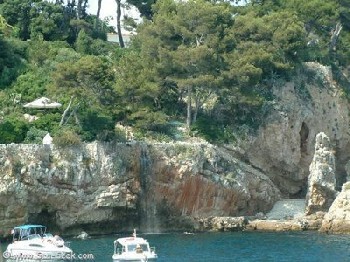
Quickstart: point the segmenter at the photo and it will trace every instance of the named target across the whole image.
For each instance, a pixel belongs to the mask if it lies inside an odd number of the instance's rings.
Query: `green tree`
[[[29,130],[27,123],[18,115],[10,115],[1,121],[0,126],[0,144],[17,143],[21,143],[25,139],[28,128]]]
[[[71,44],[75,42],[79,32],[82,28],[87,33],[94,38],[99,38],[106,39],[106,33],[108,29],[105,22],[99,21],[100,26],[95,28],[96,21],[95,17],[86,13],[87,4],[87,0],[80,0],[76,3],[75,1],[69,1],[65,6],[63,1],[57,1],[54,3],[42,0],[4,0],[4,3],[0,4],[1,13],[10,25],[14,27],[18,37],[23,40],[33,39],[40,40],[49,40],[47,41],[64,40]]]
[[[31,9],[30,13],[32,17],[30,21],[29,31],[31,39],[41,39],[49,41],[60,40],[67,40],[70,35],[70,28],[69,22],[66,18],[64,12],[64,6],[44,1],[35,4]]]
[[[127,0],[126,2],[131,5],[136,7],[140,13],[141,16],[147,18],[145,19],[151,20],[153,15],[152,9],[152,5],[156,3],[156,0]]]
[[[28,41],[27,58],[28,61],[32,66],[39,67],[44,70],[46,69],[50,69],[51,64],[55,63],[56,60],[59,59],[59,54],[63,52],[63,50],[67,50],[71,47],[67,42],[63,41],[51,41],[35,40],[31,40],[33,41]],[[66,57],[64,59],[70,59]]]
[[[112,115],[107,112],[103,112],[102,110],[97,110],[94,108],[90,108],[80,113],[82,114],[82,130],[85,130],[82,134],[82,139],[86,141],[92,141],[97,139],[98,140],[106,141],[110,140],[114,138],[114,130],[115,122]]]
[[[42,0],[5,0],[1,5],[1,12],[4,17],[11,26],[16,26],[18,30],[18,35],[22,40],[26,40],[30,38],[30,21],[32,17],[31,14],[31,9],[34,4]]]
[[[65,91],[65,95],[73,96],[87,103],[97,103],[106,106],[114,105],[114,97],[112,88],[112,84],[114,80],[114,73],[110,63],[108,60],[101,57],[93,56],[84,56],[75,62],[65,62],[58,64],[53,75],[54,84],[58,92]]]
[[[86,118],[91,119],[92,115],[100,115],[103,119],[103,115],[107,115],[114,106],[115,102],[115,94],[113,90],[114,72],[110,62],[102,57],[90,56],[84,56],[73,62],[63,62],[58,64],[52,76],[53,82],[50,90],[63,100],[65,102],[66,108],[61,119],[60,124],[62,125],[71,123],[71,119],[83,131],[87,129],[93,130],[93,125],[88,125]],[[110,125],[106,124],[105,127],[110,129]],[[95,112],[87,115],[86,112]],[[102,116],[101,112],[105,112]]]
[[[26,102],[29,102],[42,96],[48,96],[53,98],[48,92],[48,88],[52,80],[50,75],[56,64],[65,61],[75,61],[79,56],[75,53],[73,49],[68,49],[69,45],[65,42],[57,41],[59,42],[53,42],[38,40],[28,41],[26,50],[27,52],[26,56],[28,64],[26,71],[19,75],[13,83],[12,90],[16,93],[21,94],[22,100]]]
[[[303,23],[301,23],[296,15],[283,11],[270,13],[260,17],[254,10],[245,14],[239,15],[236,17],[234,25],[231,29],[233,34],[227,34],[227,37],[231,37],[235,44],[233,51],[228,53],[226,58],[230,66],[230,78],[237,84],[243,87],[252,87],[264,78],[269,78],[275,73],[282,74],[286,71],[292,69],[294,64],[303,60],[303,51],[306,46],[306,34]]]
[[[7,22],[5,18],[1,15],[0,16],[0,35],[10,35],[10,34],[13,29],[14,28],[10,26]]]
[[[10,41],[6,40],[0,34],[0,89],[8,88],[11,84],[22,71],[24,71],[26,65],[21,54],[19,49],[17,49],[17,40]]]
[[[20,75],[16,80],[12,89],[16,93],[20,94],[23,101],[29,102],[42,96],[45,94],[47,86],[49,82],[49,74],[46,69],[42,68],[38,68],[34,67],[29,70],[25,73]]]
[[[81,53],[82,54],[92,54],[91,46],[93,41],[93,40],[91,37],[86,34],[84,29],[81,29],[79,33],[75,44],[77,52]]]
[[[189,128],[192,122],[196,120],[197,112],[209,96],[214,93],[220,81],[220,73],[224,66],[222,56],[225,49],[221,44],[226,30],[232,23],[232,17],[229,6],[225,4],[215,4],[205,1],[193,1],[174,3],[176,2],[164,0],[166,1],[158,1],[154,7],[154,12],[153,23],[149,23],[142,27],[138,36],[141,43],[142,56],[147,60],[149,64],[153,64],[160,79],[174,82],[179,89],[179,93],[183,98],[187,105],[186,116],[187,127]]]
[[[157,129],[157,127],[164,124],[165,115],[161,112],[161,108],[159,98],[162,90],[157,83],[155,69],[149,66],[146,60],[143,59],[137,51],[129,51],[122,56],[116,67],[116,80],[115,89],[118,99],[115,110],[116,115],[119,120],[123,120],[129,124],[137,125],[142,129]],[[151,117],[152,114],[155,117]]]

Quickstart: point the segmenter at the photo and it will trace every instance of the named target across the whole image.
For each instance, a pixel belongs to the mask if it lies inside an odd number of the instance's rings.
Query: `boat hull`
[[[55,253],[51,253],[47,252],[48,253],[32,252],[26,252],[28,251],[22,252],[14,252],[10,253],[5,251],[3,255],[4,258],[6,258],[6,262],[15,261],[51,261],[49,262],[58,261],[71,261],[71,254],[66,254],[58,253],[60,254]]]
[[[143,254],[139,255],[129,256],[115,255],[112,256],[113,262],[149,262],[157,261],[157,256],[153,254],[148,256]]]
[[[71,258],[73,253],[71,249],[67,247],[50,247],[44,246],[36,248],[31,247],[27,243],[23,244],[24,241],[20,241],[23,243],[17,242],[23,245],[20,247],[15,244],[10,244],[6,250],[3,254],[3,257],[7,259],[6,261],[63,261],[67,260],[67,261]]]
[[[157,261],[157,258],[145,258],[135,259],[129,258],[131,259],[126,258],[122,258],[120,259],[113,259],[113,262],[152,262]]]
[[[65,261],[72,260],[73,251],[69,248],[61,237],[57,235],[54,236],[50,233],[46,233],[46,227],[41,225],[29,224],[31,225],[23,225],[12,228],[14,229],[11,232],[13,236],[13,242],[7,246],[6,250],[1,256],[7,260],[5,261]]]

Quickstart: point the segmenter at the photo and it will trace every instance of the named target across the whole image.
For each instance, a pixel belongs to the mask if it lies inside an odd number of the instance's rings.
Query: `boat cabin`
[[[14,227],[13,232],[12,230],[13,237],[13,241],[29,240],[31,239],[44,237],[46,233],[46,227],[41,225],[21,225],[23,226]]]
[[[112,257],[113,262],[130,261],[156,261],[158,256],[155,252],[155,248],[150,246],[147,240],[141,237],[136,237],[136,231],[135,229],[132,237],[127,237],[119,238],[114,241],[114,253]]]
[[[115,253],[134,252],[138,253],[149,252],[151,251],[149,245],[147,241],[142,238],[137,238],[132,237],[128,238],[121,238],[115,241],[114,243],[115,249]]]

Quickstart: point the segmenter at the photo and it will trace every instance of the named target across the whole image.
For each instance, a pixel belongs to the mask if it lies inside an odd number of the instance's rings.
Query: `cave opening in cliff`
[[[301,126],[300,135],[300,149],[302,154],[305,153],[307,153],[307,146],[309,133],[309,129],[305,122],[303,122]]]
[[[28,223],[33,224],[40,224],[46,226],[50,232],[54,232],[59,231],[59,228],[56,222],[56,210],[50,210],[46,207],[42,208],[41,212],[37,213],[29,213],[28,216]]]
[[[308,186],[308,179],[306,176],[306,178],[302,180],[302,184],[300,186],[299,191],[298,191],[294,194],[289,197],[292,199],[302,199],[306,197]]]
[[[299,133],[300,137],[300,165],[303,170],[304,170],[303,174],[302,174],[304,178],[299,192],[295,194],[295,197],[302,198],[306,197],[308,181],[308,172],[310,163],[310,159],[308,156],[308,147],[309,129],[306,123],[302,122],[301,128]]]
[[[347,163],[349,161],[347,158],[348,154],[343,151],[342,149],[337,146],[335,150],[336,169],[335,173],[336,179],[336,189],[337,191],[341,191],[344,183],[347,182],[347,173],[346,169]]]

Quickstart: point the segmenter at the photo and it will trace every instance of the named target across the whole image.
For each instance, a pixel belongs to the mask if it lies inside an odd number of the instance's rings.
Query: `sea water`
[[[343,262],[350,261],[350,235],[330,235],[313,232],[290,232],[272,233],[250,232],[232,232],[230,233],[207,233],[185,234],[138,234],[138,236],[145,238],[150,242],[150,245],[155,247],[158,255],[158,262],[167,262],[236,261],[261,261],[266,262],[270,261],[317,262]],[[84,240],[72,239],[67,239],[75,254],[81,257],[74,261],[92,261],[105,262],[112,261],[113,247],[113,240],[127,235],[115,235],[113,236],[95,237]],[[2,244],[3,251],[6,244]],[[91,259],[91,254],[93,254],[94,259]]]
[[[156,247],[156,251],[159,257],[158,261],[170,262],[181,261],[191,262],[202,261],[350,261],[350,236],[346,235],[330,235],[313,232],[300,232],[270,233],[248,232],[238,232],[234,233],[209,233],[187,234],[139,234],[139,236],[147,239],[150,243],[150,245]],[[76,252],[94,254],[95,261],[111,261],[111,257],[113,252],[113,240],[124,235],[115,235],[115,236],[87,239],[89,240],[71,240],[71,248]]]

